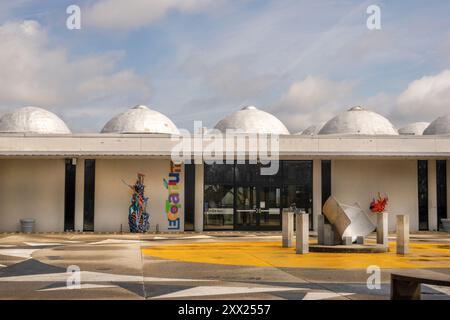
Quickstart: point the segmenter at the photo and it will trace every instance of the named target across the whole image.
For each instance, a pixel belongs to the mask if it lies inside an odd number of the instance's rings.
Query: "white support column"
[[[309,214],[300,213],[296,215],[296,253],[299,254],[305,254],[309,252]]]
[[[85,160],[78,158],[76,165],[76,172],[75,195],[75,230],[83,231],[84,204],[84,190]]]
[[[328,246],[337,245],[336,238],[337,238],[331,224],[323,224],[323,241],[322,245]]]
[[[293,242],[294,230],[294,213],[291,211],[283,211],[282,214],[282,247],[283,247],[287,248],[292,247]]]
[[[195,232],[202,232],[203,230],[204,203],[204,163],[200,164],[195,164]]]
[[[313,162],[313,190],[312,194],[313,198],[313,227],[314,231],[318,231],[318,218],[322,213],[322,181],[321,160],[316,158]]]
[[[399,254],[404,255],[409,253],[409,216],[407,215],[397,215],[396,222],[397,233],[396,246],[396,253]]]
[[[429,231],[433,231],[437,230],[437,189],[436,164],[436,160],[428,160],[428,211]]]
[[[388,213],[386,212],[382,212],[377,214],[377,244],[383,245],[384,247],[388,247]]]
[[[325,219],[324,215],[320,214],[318,217],[317,234],[318,244],[320,245],[324,245],[325,241],[324,239],[325,237]]]

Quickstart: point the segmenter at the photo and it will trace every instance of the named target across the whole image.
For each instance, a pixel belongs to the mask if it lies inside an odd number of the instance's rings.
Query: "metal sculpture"
[[[327,199],[327,200],[323,207],[323,212],[326,217],[333,226],[340,238],[351,237],[353,242],[357,239],[358,236],[366,236],[375,230],[376,227],[363,209],[356,203],[352,206],[340,203],[332,196]]]
[[[387,196],[383,197],[382,198],[380,193],[378,193],[377,198],[373,198],[372,203],[371,201],[369,209],[370,207],[371,212],[375,213],[379,213],[377,214],[384,212],[388,202],[388,198]]]
[[[136,182],[133,186],[127,184],[133,192],[131,202],[129,209],[128,220],[129,224],[130,232],[135,233],[141,233],[145,232],[149,230],[149,215],[146,211],[147,202],[149,198],[144,196],[144,188],[145,190],[144,179],[145,175],[138,172]]]

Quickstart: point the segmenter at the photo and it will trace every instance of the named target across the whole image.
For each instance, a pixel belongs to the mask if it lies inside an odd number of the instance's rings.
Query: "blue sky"
[[[277,115],[293,133],[299,131],[311,124],[321,122],[354,105],[363,105],[390,118],[398,126],[414,121],[429,121],[448,112],[450,102],[450,1],[379,1],[223,0],[93,0],[49,1],[18,0],[0,2],[0,109],[4,112],[26,105],[37,105],[52,110],[64,118],[75,132],[98,131],[109,118],[133,105],[146,104],[170,117],[181,128],[192,129],[194,120],[202,120],[209,128],[224,116],[250,103]],[[66,9],[71,3],[81,7],[81,30],[68,30],[65,25],[67,17]],[[381,30],[367,30],[367,7],[373,3],[381,8]]]

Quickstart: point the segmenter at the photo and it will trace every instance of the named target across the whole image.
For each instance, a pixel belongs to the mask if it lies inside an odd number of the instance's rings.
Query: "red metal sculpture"
[[[388,202],[388,198],[387,196],[383,197],[382,198],[379,192],[378,195],[376,199],[374,197],[370,205],[370,210],[375,213],[379,213],[384,212]]]

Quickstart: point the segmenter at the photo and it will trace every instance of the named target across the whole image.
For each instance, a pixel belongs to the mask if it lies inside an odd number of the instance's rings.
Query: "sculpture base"
[[[315,244],[310,246],[310,252],[317,252],[340,253],[384,253],[388,252],[388,248],[382,245],[361,245],[357,244],[347,245],[334,245],[330,246],[326,245],[319,245]]]

